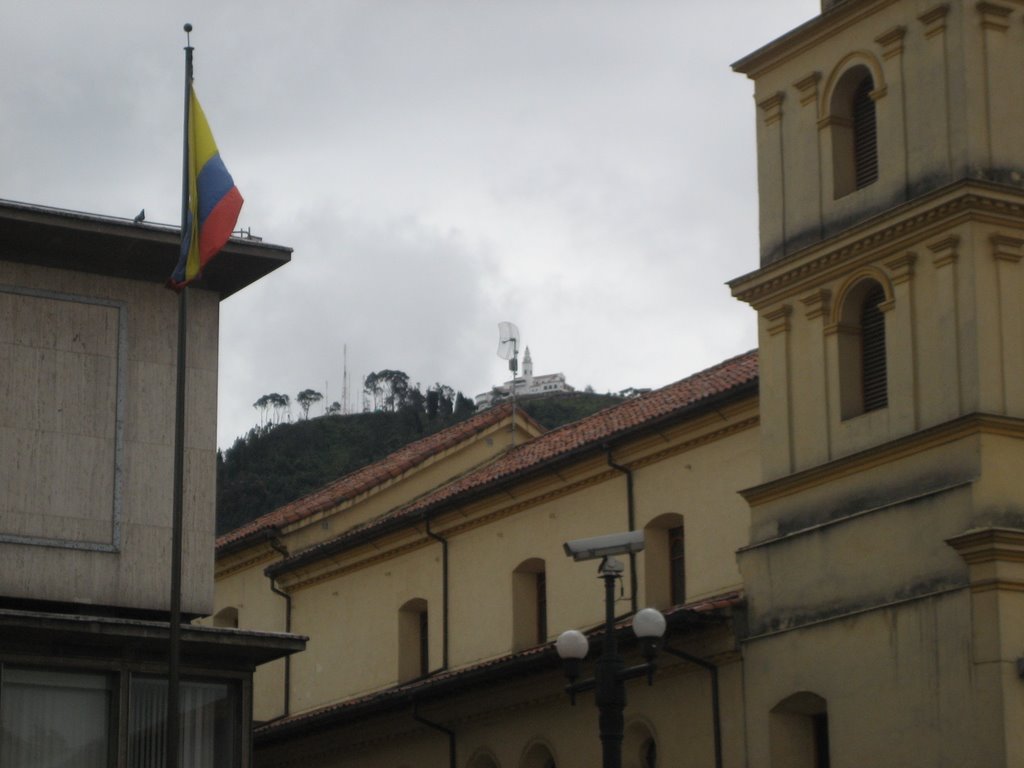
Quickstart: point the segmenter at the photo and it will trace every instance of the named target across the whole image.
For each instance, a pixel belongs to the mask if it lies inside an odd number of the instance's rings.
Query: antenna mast
[[[349,413],[349,375],[347,367],[347,343],[343,345],[343,372],[342,395],[342,413],[346,415]]]
[[[511,441],[513,447],[515,444],[516,408],[516,383],[518,372],[518,364],[519,330],[514,323],[504,321],[499,323],[499,343],[497,353],[498,357],[509,361],[509,369],[512,373],[511,388],[512,410]]]

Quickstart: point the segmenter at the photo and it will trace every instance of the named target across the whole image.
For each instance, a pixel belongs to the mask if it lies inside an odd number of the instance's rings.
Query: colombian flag
[[[227,242],[236,223],[243,200],[221,158],[212,134],[193,87],[190,87],[190,111],[188,123],[188,192],[187,215],[183,233],[180,259],[168,282],[169,287],[179,291],[200,275],[207,264]]]

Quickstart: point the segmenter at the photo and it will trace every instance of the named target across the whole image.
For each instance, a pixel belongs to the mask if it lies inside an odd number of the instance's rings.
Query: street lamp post
[[[633,629],[643,645],[644,663],[628,667],[619,653],[614,625],[615,583],[624,570],[623,564],[610,555],[604,555],[598,571],[605,584],[605,616],[602,655],[595,663],[594,678],[578,681],[581,663],[587,652],[589,644],[585,636],[577,630],[568,630],[560,635],[556,642],[556,650],[565,663],[565,669],[569,682],[567,689],[574,705],[576,693],[595,689],[595,702],[599,711],[599,728],[603,757],[603,768],[622,768],[622,745],[624,730],[625,680],[647,675],[649,685],[653,680],[657,642],[665,631],[666,622],[661,613],[649,607],[634,614]]]

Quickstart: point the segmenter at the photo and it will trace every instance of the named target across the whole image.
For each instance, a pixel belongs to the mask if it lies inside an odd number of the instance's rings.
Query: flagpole
[[[166,768],[180,768],[180,668],[181,646],[181,590],[184,482],[186,358],[188,300],[189,290],[186,286],[179,291],[174,450],[174,482],[173,497],[168,680],[166,751]],[[191,91],[193,72],[192,53],[189,36],[193,25],[186,23],[183,28],[186,33],[182,179],[181,236],[183,245],[188,233],[189,195],[189,143]]]

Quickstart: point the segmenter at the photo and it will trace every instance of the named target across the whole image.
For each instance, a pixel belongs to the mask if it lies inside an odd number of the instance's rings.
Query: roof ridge
[[[359,542],[401,526],[407,521],[420,519],[435,508],[459,498],[487,492],[509,479],[569,457],[700,405],[709,397],[726,396],[758,380],[758,355],[755,349],[728,359],[716,365],[642,396],[630,399],[592,415],[550,431],[529,442],[511,448],[475,470],[441,484],[419,497],[292,554],[268,568],[268,573],[282,572],[298,564],[315,560],[322,554],[339,550],[354,542]],[[717,382],[719,386],[711,387],[711,382]]]
[[[216,549],[246,540],[258,533],[274,527],[283,522],[295,522],[380,484],[387,478],[393,478],[421,465],[442,451],[455,446],[476,434],[498,423],[512,414],[511,404],[504,403],[474,414],[443,429],[422,437],[395,450],[378,460],[365,465],[327,482],[317,488],[217,537],[215,545]],[[520,409],[515,416],[524,418],[542,433],[545,429],[531,417]],[[342,487],[356,480],[363,475],[367,480],[346,491]],[[295,510],[294,518],[285,520],[288,510]],[[313,497],[330,494],[330,498],[314,501]],[[398,471],[387,471],[397,465]],[[331,495],[336,488],[338,495]]]

